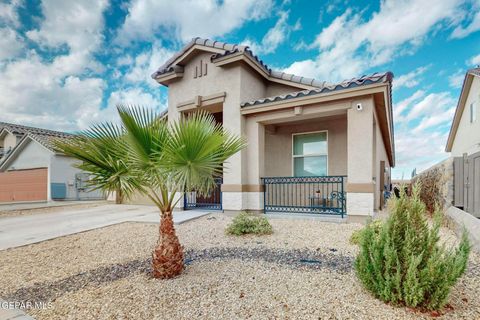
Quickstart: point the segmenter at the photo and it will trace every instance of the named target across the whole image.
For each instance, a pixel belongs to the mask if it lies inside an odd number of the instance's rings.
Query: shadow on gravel
[[[196,262],[218,260],[231,260],[235,259],[247,261],[263,261],[296,269],[315,270],[327,269],[341,273],[346,273],[351,271],[353,264],[353,258],[336,253],[323,253],[318,251],[306,249],[285,250],[281,249],[257,248],[252,249],[235,247],[231,248],[215,247],[202,250],[185,250],[185,264],[189,265]],[[131,261],[102,267],[73,275],[57,281],[39,283],[29,287],[21,288],[12,293],[6,293],[3,299],[7,301],[39,301],[52,302],[59,297],[67,293],[77,291],[90,286],[96,286],[125,278],[135,274],[151,274],[151,258]]]

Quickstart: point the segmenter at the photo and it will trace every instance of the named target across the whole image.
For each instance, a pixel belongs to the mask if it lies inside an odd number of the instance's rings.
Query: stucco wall
[[[46,167],[50,166],[52,152],[47,149],[38,143],[29,141],[22,151],[20,155],[15,158],[7,168],[7,170],[13,170],[28,169]]]
[[[66,199],[78,199],[82,200],[89,199],[94,199],[103,198],[102,192],[98,190],[86,192],[80,191],[77,193],[75,186],[75,175],[78,173],[83,172],[79,169],[74,167],[79,161],[69,157],[61,155],[52,155],[50,170],[50,183],[65,183],[67,192],[66,195]]]
[[[8,133],[7,134],[4,138],[2,143],[0,143],[0,146],[4,147],[6,152],[9,148],[13,148],[12,149],[16,146],[17,142],[17,138],[14,134]]]
[[[266,97],[275,96],[293,92],[299,91],[303,90],[302,89],[277,83],[270,82],[267,86],[265,94]]]
[[[292,134],[296,133],[320,131],[323,130],[328,130],[328,175],[347,175],[347,122],[346,115],[332,119],[328,119],[312,122],[306,122],[305,124],[283,125],[276,126],[274,131],[272,126],[267,127],[265,135],[265,176],[293,176],[292,159]]]
[[[480,78],[475,76],[474,75],[472,84],[466,101],[465,108],[462,115],[455,138],[453,143],[451,152],[452,156],[462,156],[463,153],[472,154],[480,151]],[[470,123],[470,104],[476,100],[477,105],[477,114],[475,123]]]

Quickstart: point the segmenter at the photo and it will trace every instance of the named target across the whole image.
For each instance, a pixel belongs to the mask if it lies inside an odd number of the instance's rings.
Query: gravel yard
[[[269,318],[308,319],[409,319],[428,318],[427,314],[419,314],[405,308],[388,306],[370,296],[356,279],[352,266],[357,248],[348,243],[351,233],[362,226],[354,224],[338,224],[307,220],[271,219],[274,235],[257,237],[234,237],[225,235],[223,231],[232,218],[221,215],[211,215],[176,227],[181,242],[185,248],[186,269],[180,277],[170,280],[157,280],[150,277],[150,254],[158,235],[157,226],[152,224],[126,223],[60,238],[14,249],[0,251],[0,298],[9,301],[37,301],[52,302],[53,309],[30,309],[28,313],[39,319],[233,319],[242,318],[261,319]],[[467,273],[452,291],[449,308],[443,318],[448,319],[480,319],[480,256],[472,253]],[[442,236],[449,241],[456,241],[452,232],[443,229]]]

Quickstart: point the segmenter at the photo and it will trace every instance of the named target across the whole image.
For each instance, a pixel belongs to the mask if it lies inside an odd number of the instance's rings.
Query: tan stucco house
[[[461,208],[477,217],[480,217],[480,66],[466,72],[462,88],[447,142],[446,149],[454,159],[454,205]]]
[[[390,184],[390,170],[395,164],[391,93],[393,73],[388,72],[355,78],[334,84],[272,70],[246,46],[236,45],[205,39],[195,38],[157,70],[152,76],[159,84],[168,87],[168,121],[174,121],[184,114],[202,109],[211,111],[217,120],[229,131],[247,137],[248,146],[229,160],[218,190],[209,197],[201,197],[188,193],[180,207],[189,208],[201,207],[218,208],[227,211],[237,211],[244,210],[266,212],[333,214],[345,216],[350,220],[364,220],[384,205],[383,192]]]

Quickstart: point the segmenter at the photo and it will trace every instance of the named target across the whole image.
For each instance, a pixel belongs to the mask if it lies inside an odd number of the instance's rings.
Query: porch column
[[[256,116],[246,118],[246,135],[248,140],[248,144],[246,150],[246,160],[247,164],[246,177],[246,183],[243,187],[243,196],[244,202],[243,206],[245,210],[254,211],[263,211],[264,207],[263,194],[263,186],[260,178],[264,176],[264,167],[265,149],[264,145],[265,139],[265,128],[263,124],[257,122]]]
[[[347,169],[348,174],[347,179],[347,213],[349,221],[356,222],[365,222],[368,217],[372,217],[374,212],[374,191],[375,189],[373,179],[373,141],[374,137],[373,132],[374,103],[373,98],[369,98],[354,100],[350,108],[347,113],[347,138],[348,142]]]
[[[222,209],[225,211],[239,211],[244,209],[243,202],[242,186],[245,180],[246,158],[246,151],[243,149],[228,159],[224,165],[223,182],[221,189],[222,193]],[[227,92],[227,96],[223,106],[223,127],[231,133],[236,135],[240,135],[244,136],[245,122],[244,118],[240,112],[240,99],[239,92],[235,91]]]

